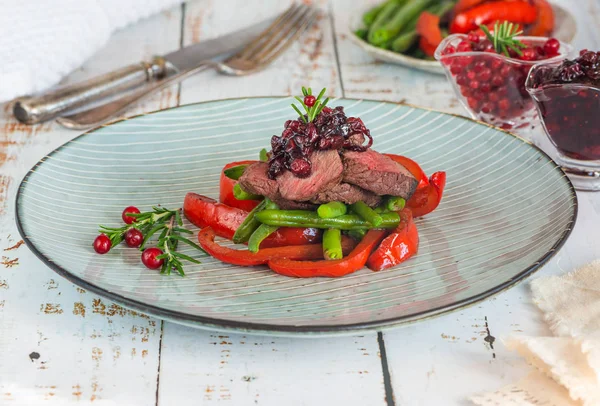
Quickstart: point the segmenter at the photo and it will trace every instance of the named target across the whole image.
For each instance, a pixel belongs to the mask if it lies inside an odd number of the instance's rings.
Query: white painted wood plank
[[[191,329],[166,322],[164,327],[159,390],[159,404],[195,404],[210,405],[220,403],[236,405],[315,405],[320,404],[385,405],[384,390],[376,333],[362,337],[318,340],[261,337],[214,333]],[[310,33],[264,72],[241,78],[223,77],[214,72],[202,74],[185,82],[182,87],[181,104],[220,98],[248,96],[297,94],[300,86],[327,87],[330,94],[341,96],[341,91],[329,18],[322,18]],[[218,35],[285,9],[289,3],[272,0],[258,3],[239,1],[220,2],[215,0],[189,4],[186,8],[185,43]],[[266,139],[273,134],[264,134]]]
[[[29,168],[46,153],[79,133],[51,124],[29,127],[18,123],[8,115],[8,106],[3,106],[3,114],[0,118],[0,146],[0,167],[0,257],[0,403],[9,405],[66,404],[112,404],[147,405],[155,403],[161,321],[130,312],[80,289],[60,277],[44,265],[24,246],[8,251],[3,251],[19,242],[14,219],[14,199],[19,182]],[[178,48],[180,43],[181,7],[143,21],[114,35],[109,44],[80,69],[67,78],[66,83],[75,81]],[[136,111],[151,110],[177,105],[177,87],[158,95]]]
[[[207,332],[165,323],[161,360],[159,405],[211,405],[215,404],[279,406],[283,405],[306,406],[331,404],[336,405],[385,405],[383,384],[377,342],[373,335],[341,338],[311,339],[276,338]]]

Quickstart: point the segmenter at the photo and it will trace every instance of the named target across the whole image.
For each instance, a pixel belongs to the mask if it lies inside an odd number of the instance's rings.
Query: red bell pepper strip
[[[534,4],[537,10],[537,21],[526,31],[527,35],[536,36],[550,36],[554,29],[555,21],[554,16],[554,12],[551,5],[545,0],[533,0],[533,4]]]
[[[485,2],[487,0],[458,0],[458,1],[454,7],[453,11],[455,15],[456,14],[465,11],[481,4]]]
[[[393,154],[384,154],[403,166],[419,181],[417,189],[428,185],[429,181],[425,173],[419,165],[413,160],[404,156],[397,155]]]
[[[401,220],[399,226],[379,244],[378,248],[371,254],[367,262],[367,266],[374,271],[380,271],[397,265],[414,255],[418,251],[419,238],[417,228],[413,221],[413,217],[410,209],[404,209],[399,212]]]
[[[436,172],[429,178],[429,183],[426,187],[418,188],[411,198],[407,202],[405,206],[411,210],[414,217],[420,217],[430,213],[437,208],[442,198],[443,193],[446,181],[446,172]]]
[[[228,239],[232,239],[235,232],[242,223],[248,214],[246,211],[220,203],[213,199],[194,193],[188,193],[184,198],[183,212],[187,219],[199,228],[211,227],[217,235]],[[314,243],[321,241],[322,231],[314,228],[280,228],[261,243],[260,247],[263,248],[293,245],[302,245]]]
[[[321,244],[311,244],[300,246],[288,246],[273,248],[260,249],[257,253],[253,253],[247,250],[238,250],[222,246],[215,242],[215,231],[210,227],[206,227],[201,230],[198,235],[198,240],[201,247],[211,256],[223,262],[235,265],[244,266],[252,266],[266,264],[271,260],[288,258],[292,259],[300,260],[323,259],[323,249]],[[348,252],[352,250],[356,244],[351,238],[345,237],[342,241],[343,251]]]
[[[429,56],[433,56],[436,49],[443,39],[440,27],[440,17],[426,11],[421,13],[417,21],[416,31],[420,36],[420,40],[419,44],[424,53]]]
[[[233,189],[237,181],[226,176],[224,172],[227,169],[240,165],[248,165],[258,162],[251,160],[245,161],[233,162],[226,165],[221,172],[220,181],[220,190],[219,201],[231,207],[239,208],[246,211],[250,211],[259,204],[259,201],[253,200],[239,200],[234,197]]]
[[[450,25],[450,33],[467,33],[478,28],[480,24],[485,24],[496,21],[507,21],[523,25],[534,23],[537,17],[537,8],[526,1],[498,1],[496,2],[486,3],[456,14]]]
[[[306,261],[298,261],[290,258],[284,259],[273,259],[268,261],[268,266],[274,271],[280,274],[287,276],[303,278],[314,277],[340,277],[352,273],[361,269],[365,266],[369,256],[375,247],[380,243],[387,233],[385,230],[373,230],[368,232],[362,240],[352,251],[348,256],[340,260]]]

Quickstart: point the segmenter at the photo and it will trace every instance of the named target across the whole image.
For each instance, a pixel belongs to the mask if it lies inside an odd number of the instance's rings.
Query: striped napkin
[[[470,398],[476,405],[553,406],[600,406],[600,259],[566,275],[540,278],[533,281],[531,285],[534,301],[545,314],[545,318],[555,336],[551,337],[512,337],[506,341],[507,347],[517,351],[534,369],[528,376],[519,382],[502,388],[495,392],[481,394]]]
[[[56,84],[66,75],[80,66],[106,43],[113,32],[143,18],[173,6],[183,0],[26,0],[22,1],[8,0],[0,0],[0,64],[0,102],[7,101],[15,97],[42,91]]]

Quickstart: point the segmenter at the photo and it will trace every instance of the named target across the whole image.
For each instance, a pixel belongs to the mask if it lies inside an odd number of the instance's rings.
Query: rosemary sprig
[[[164,260],[160,273],[169,275],[174,268],[181,276],[185,276],[185,274],[181,260],[199,264],[199,261],[187,255],[176,251],[179,242],[184,243],[193,247],[200,251],[205,252],[202,248],[187,238],[183,237],[182,234],[193,234],[193,232],[184,228],[181,213],[181,209],[172,210],[161,207],[152,207],[152,211],[139,213],[129,213],[128,216],[135,217],[136,221],[131,224],[116,228],[99,225],[99,231],[107,235],[111,241],[111,248],[122,242],[127,231],[134,228],[140,230],[144,236],[140,249],[143,252],[147,243],[153,236],[159,233],[157,246],[164,252],[156,258]]]
[[[521,56],[522,54],[521,50],[527,47],[524,43],[514,38],[524,33],[519,26],[504,20],[503,24],[496,20],[493,33],[484,25],[480,25],[481,30],[482,30],[493,45],[497,53],[502,53],[508,57],[510,57],[509,49],[513,50],[517,55]]]
[[[322,99],[326,91],[326,88],[323,88],[319,94],[315,99],[314,104],[311,106],[306,105],[305,101],[307,96],[312,96],[312,89],[303,87],[302,88],[304,99],[297,96],[294,98],[299,101],[301,106],[305,111],[303,114],[300,109],[294,104],[291,105],[294,109],[299,115],[301,120],[307,124],[313,121],[318,116],[329,101],[329,98],[327,98],[323,101]]]

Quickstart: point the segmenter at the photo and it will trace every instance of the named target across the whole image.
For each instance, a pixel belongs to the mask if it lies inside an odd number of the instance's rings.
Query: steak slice
[[[312,170],[311,175],[305,178],[298,178],[290,171],[286,171],[277,178],[277,182],[279,186],[279,193],[285,200],[306,201],[311,199],[321,192],[331,188],[340,182],[342,178],[343,166],[340,156],[336,150],[315,151],[309,157],[312,164]]]
[[[355,185],[379,195],[388,195],[399,196],[408,200],[415,190],[418,182],[408,170],[385,155],[369,149],[363,152],[346,151],[343,156],[344,164],[344,168],[343,181]]]
[[[258,162],[247,167],[239,180],[240,187],[246,192],[267,197],[274,201],[280,198],[277,181],[269,178],[267,172],[268,168],[268,164],[264,162]]]
[[[335,201],[339,201],[347,204],[351,204],[362,201],[371,207],[376,207],[381,201],[381,197],[371,192],[354,185],[347,183],[340,183],[332,188],[317,194],[311,201],[311,202],[320,204]]]

